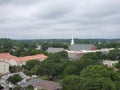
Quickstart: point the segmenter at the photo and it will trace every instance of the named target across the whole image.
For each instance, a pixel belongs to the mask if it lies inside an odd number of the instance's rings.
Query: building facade
[[[2,74],[9,73],[9,68],[10,64],[8,62],[4,61],[0,61],[0,73]]]
[[[32,60],[37,60],[42,61],[46,59],[48,57],[46,55],[42,54],[32,55],[32,56],[18,57],[14,56],[9,53],[0,53],[0,74],[4,74],[9,73],[9,66],[13,66],[16,65],[14,66],[20,65],[20,66],[25,64],[27,61]]]

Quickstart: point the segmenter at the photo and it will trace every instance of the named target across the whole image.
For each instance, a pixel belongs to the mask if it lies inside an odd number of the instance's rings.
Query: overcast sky
[[[87,38],[120,38],[120,0],[0,0],[0,38],[22,39],[32,39],[61,38],[71,38],[73,34],[75,39],[76,38],[82,38],[80,39]]]

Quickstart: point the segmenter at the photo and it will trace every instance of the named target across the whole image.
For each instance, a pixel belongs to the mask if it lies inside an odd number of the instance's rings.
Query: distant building
[[[71,60],[75,60],[81,58],[84,54],[81,52],[68,51],[67,50],[68,56]]]
[[[95,45],[91,44],[76,44],[75,45],[74,40],[72,36],[71,45],[69,46],[69,50],[66,50],[68,54],[68,57],[73,60],[75,60],[80,58],[84,55],[83,54],[87,53],[91,51],[93,52],[95,49],[96,51],[96,49]]]
[[[96,50],[96,47],[94,45],[90,44],[76,44],[69,46],[69,50],[72,51],[85,51],[92,50]]]
[[[36,49],[37,50],[41,50],[41,45],[38,45]]]
[[[48,53],[56,53],[62,51],[64,51],[64,48],[59,48],[49,47],[47,50]]]
[[[119,62],[117,61],[105,60],[102,61],[103,64],[109,66],[107,67],[111,67],[117,63]]]

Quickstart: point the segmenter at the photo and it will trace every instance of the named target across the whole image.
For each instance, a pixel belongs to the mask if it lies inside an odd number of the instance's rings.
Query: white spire
[[[71,45],[75,45],[74,44],[73,34],[72,36]]]

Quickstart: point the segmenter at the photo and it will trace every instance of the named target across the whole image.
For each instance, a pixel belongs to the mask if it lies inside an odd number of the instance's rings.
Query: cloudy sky
[[[71,38],[72,34],[75,38],[120,38],[120,0],[0,0],[0,38],[22,39],[32,39],[61,38]]]

